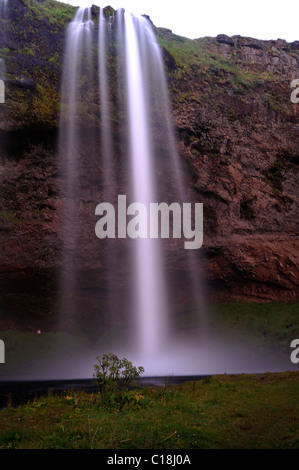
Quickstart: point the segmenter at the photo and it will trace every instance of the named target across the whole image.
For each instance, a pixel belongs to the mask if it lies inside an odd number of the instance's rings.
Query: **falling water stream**
[[[80,135],[80,127],[78,123],[78,115],[81,102],[81,80],[86,75],[91,83],[93,74],[92,59],[92,32],[94,24],[91,20],[91,9],[78,8],[74,19],[69,25],[66,36],[66,43],[61,92],[61,107],[65,122],[61,117],[60,130],[60,152],[66,177],[65,197],[62,218],[61,232],[63,240],[63,263],[66,268],[62,271],[62,286],[67,295],[62,295],[61,302],[64,313],[61,326],[74,323],[76,307],[74,297],[76,270],[76,254],[78,247],[78,226],[80,222],[77,215],[78,203],[77,196],[79,184],[79,169],[80,155],[79,151]]]
[[[107,70],[107,63],[106,59],[107,55],[107,46],[108,26],[104,16],[104,9],[100,7],[99,20],[98,54],[99,74],[99,89],[101,118],[101,153],[103,157],[103,170],[104,168],[102,185],[104,189],[105,197],[111,196],[109,189],[114,186],[115,182],[114,171],[112,163],[112,134],[110,113],[109,106],[109,94]]]
[[[118,90],[119,103],[124,105],[128,132],[126,159],[130,171],[128,192],[134,201],[143,204],[147,207],[153,202],[162,202],[161,197],[167,196],[167,190],[175,199],[173,201],[183,202],[186,194],[178,158],[172,124],[165,73],[161,52],[150,21],[145,17],[136,17],[120,8],[110,22],[105,19],[104,10],[100,7],[98,34],[98,77],[99,88],[101,148],[99,150],[102,160],[102,169],[101,194],[107,199],[113,195],[113,188],[117,185],[113,163],[111,116],[109,90],[108,50],[111,38],[111,26],[116,30],[114,36],[117,46],[117,77],[125,76],[123,80],[119,79],[115,85]],[[132,293],[135,329],[135,349],[144,362],[160,357],[162,349],[166,347],[171,315],[170,310],[169,293],[167,289],[167,273],[163,259],[163,248],[161,240],[148,237],[137,237],[134,243],[134,250],[131,262],[133,266]],[[94,67],[91,57],[93,26],[90,8],[79,8],[73,21],[69,26],[67,33],[62,92],[62,101],[67,107],[67,123],[61,135],[64,145],[63,157],[67,163],[67,186],[66,193],[67,207],[65,220],[71,220],[73,241],[70,233],[66,234],[68,247],[67,263],[70,271],[74,270],[74,259],[76,255],[76,239],[74,227],[78,171],[78,158],[77,154],[79,134],[76,126],[80,94],[79,85],[83,65]],[[169,183],[165,177],[163,183],[167,189],[161,192],[161,181],[157,177],[157,162],[161,156],[156,154],[154,142],[158,133],[165,141],[164,160],[167,160],[164,169],[172,166],[174,184]],[[106,257],[108,285],[113,277],[110,257]],[[193,273],[194,292],[199,292],[198,285],[197,273]],[[72,276],[68,276],[69,282],[64,284],[64,291],[71,291]],[[74,314],[75,305],[69,304],[68,311]],[[89,74],[93,76],[94,71],[89,70]],[[191,257],[186,253],[187,260]],[[145,220],[148,214],[143,214]],[[142,217],[142,210],[138,215]]]
[[[138,19],[130,15],[125,15],[126,64],[128,93],[128,108],[130,139],[130,149],[132,164],[132,180],[134,200],[147,206],[156,199],[152,162],[151,135],[147,109],[146,90],[147,77],[144,76],[144,67],[147,62],[146,52],[152,38],[147,33],[149,29],[148,22],[145,18]],[[135,257],[136,257],[136,274],[135,289],[137,301],[136,305],[138,328],[138,341],[143,355],[150,357],[154,354],[159,353],[165,337],[165,321],[168,314],[165,297],[165,289],[161,263],[162,258],[158,239],[147,238],[137,238]]]

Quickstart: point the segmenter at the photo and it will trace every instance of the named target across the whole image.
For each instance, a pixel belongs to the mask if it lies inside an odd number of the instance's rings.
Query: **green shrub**
[[[111,391],[115,391],[117,390],[122,391],[126,389],[130,386],[134,386],[137,380],[144,371],[144,367],[136,367],[126,358],[121,359],[113,353],[109,353],[97,357],[98,363],[94,365],[95,374],[93,374],[94,380],[100,387],[101,392]]]
[[[125,407],[134,408],[140,408],[147,405],[144,402],[144,397],[138,398],[127,392],[129,386],[133,386],[136,385],[136,381],[144,371],[144,367],[136,367],[126,358],[121,359],[113,353],[109,353],[97,357],[98,363],[94,365],[95,374],[93,374],[94,382],[99,385],[102,398],[101,403],[110,408],[116,408],[121,412]]]

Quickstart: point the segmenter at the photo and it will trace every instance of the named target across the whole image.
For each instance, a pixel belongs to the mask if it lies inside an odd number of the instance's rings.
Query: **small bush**
[[[136,381],[144,371],[144,367],[135,367],[127,358],[120,359],[115,354],[109,353],[97,357],[98,363],[94,365],[95,374],[93,374],[94,380],[100,387],[101,392],[112,390],[124,390],[129,388],[127,387],[136,385]]]
[[[136,381],[144,371],[144,367],[135,367],[127,358],[120,359],[115,354],[109,353],[97,357],[98,363],[94,365],[95,374],[93,374],[94,382],[99,385],[102,396],[102,403],[110,407],[117,407],[121,412],[126,405],[133,408],[138,408],[138,403],[140,406],[143,400],[142,399],[140,404],[136,399],[126,392],[129,387],[136,385]]]

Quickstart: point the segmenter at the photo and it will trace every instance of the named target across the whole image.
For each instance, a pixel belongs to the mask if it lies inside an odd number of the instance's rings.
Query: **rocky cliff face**
[[[299,105],[291,102],[291,81],[299,76],[299,42],[289,43],[283,40],[261,41],[251,38],[219,36],[192,41],[175,35],[170,30],[156,29],[157,36],[163,50],[168,78],[175,127],[182,164],[187,174],[189,200],[204,203],[204,242],[198,262],[213,299],[280,300],[284,301],[298,299],[299,292],[298,207]],[[58,154],[59,98],[65,27],[74,14],[75,8],[51,1],[12,0],[8,18],[0,20],[4,34],[0,35],[0,53],[6,63],[6,105],[0,105],[0,131],[1,153],[0,180],[0,268],[4,306],[7,310],[11,297],[10,282],[26,295],[29,285],[33,288],[37,276],[46,280],[40,292],[41,297],[47,298],[49,283],[61,263],[61,242],[59,232],[63,194],[63,177],[60,171]],[[101,257],[95,265],[92,247],[94,243],[94,207],[100,201],[91,199],[89,173],[101,168],[93,149],[88,147],[90,127],[88,123],[85,142],[90,161],[81,168],[82,195],[80,213],[86,224],[86,235],[80,254],[84,268],[101,269]],[[115,142],[121,144],[122,129],[114,122]],[[94,6],[92,15],[96,19],[98,12]]]
[[[210,279],[219,281],[221,295],[255,299],[283,300],[298,298],[298,199],[299,107],[290,101],[291,81],[298,76],[298,42],[289,44],[282,40],[264,41],[239,37],[229,38],[220,34],[216,39],[208,38],[197,41],[200,52],[191,59],[190,72],[174,84],[181,92],[175,98],[175,119],[180,138],[180,148],[190,167],[190,175],[199,197],[205,204],[205,239],[207,275]],[[201,55],[205,55],[206,63],[197,63]]]

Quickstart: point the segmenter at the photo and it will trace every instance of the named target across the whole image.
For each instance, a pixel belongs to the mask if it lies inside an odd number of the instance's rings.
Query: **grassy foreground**
[[[59,448],[148,449],[259,448],[299,448],[299,430],[298,426],[299,408],[299,371],[294,372],[268,373],[261,375],[242,375],[238,376],[216,375],[211,378],[195,382],[188,382],[181,386],[167,386],[160,388],[145,388],[133,390],[128,393],[126,404],[121,410],[117,403],[102,398],[100,394],[91,394],[70,392],[57,396],[50,394],[18,408],[8,407],[0,412],[0,448],[39,449]]]

